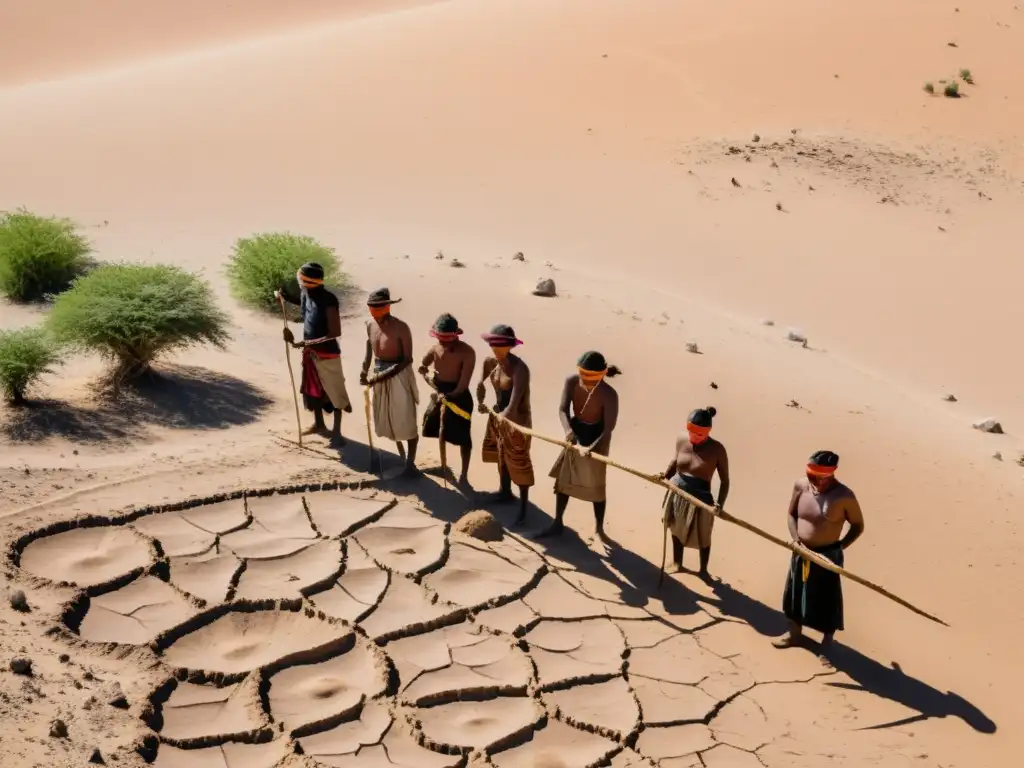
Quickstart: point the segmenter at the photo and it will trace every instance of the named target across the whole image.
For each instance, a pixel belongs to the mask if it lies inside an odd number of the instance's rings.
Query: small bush
[[[926,82],[923,87],[924,91],[930,94],[935,94],[935,85],[931,82]]]
[[[146,373],[155,359],[162,354],[205,343],[220,347],[229,339],[227,315],[218,307],[209,285],[198,277],[172,265],[104,265],[75,281],[68,291],[57,298],[49,317],[50,327],[58,341],[100,353],[114,364],[113,379],[115,384]]]
[[[276,303],[273,297],[274,291],[284,288],[292,297],[297,297],[299,292],[295,273],[304,263],[311,262],[318,263],[325,269],[325,283],[340,287],[346,286],[348,280],[340,273],[338,260],[333,249],[320,243],[311,237],[287,233],[266,233],[240,239],[236,242],[227,270],[232,292],[239,301],[251,307],[276,310]]]
[[[65,290],[72,280],[84,272],[88,265],[91,248],[86,239],[76,232],[74,223],[66,219],[40,217],[25,210],[0,213],[0,291],[9,298],[18,301],[30,301],[42,299],[47,295]]]
[[[25,393],[38,379],[52,371],[60,362],[57,348],[52,339],[42,328],[27,328],[10,331],[0,331],[0,390],[8,402],[15,405],[21,405],[26,402]]]
[[[973,77],[970,69],[963,68],[959,72],[960,77],[966,84],[973,84]]]
[[[943,93],[946,98],[960,98],[959,83],[955,81],[946,83]]]

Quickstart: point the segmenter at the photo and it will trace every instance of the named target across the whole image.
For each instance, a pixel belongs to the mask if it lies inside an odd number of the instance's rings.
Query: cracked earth
[[[488,764],[502,768],[612,766],[731,768],[814,764],[821,758],[792,749],[791,715],[779,688],[809,683],[827,674],[810,654],[775,652],[750,626],[702,611],[679,622],[606,596],[609,586],[511,535],[490,543],[466,537],[409,502],[373,490],[287,490],[238,493],[105,518],[78,519],[29,533],[13,544],[9,558],[38,589],[75,590],[52,632],[69,645],[136,654],[163,679],[134,711],[150,731],[135,750],[160,768],[273,768],[280,766],[443,768]],[[807,688],[811,707],[828,694]]]

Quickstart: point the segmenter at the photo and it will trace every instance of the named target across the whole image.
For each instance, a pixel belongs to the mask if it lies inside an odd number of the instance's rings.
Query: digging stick
[[[440,414],[439,429],[439,449],[441,464],[441,471],[445,489],[447,489],[447,474],[446,447],[444,437],[445,412],[446,408],[446,401],[445,396],[438,394],[438,405]]]
[[[917,614],[942,625],[949,626],[946,622],[903,599],[884,588],[846,569],[836,565],[826,558],[795,543],[781,539],[740,518],[735,517],[724,510],[705,503],[662,478],[619,463],[602,454],[590,453],[591,458],[640,478],[676,494],[695,506],[790,551],[804,559],[814,563],[827,570],[845,577],[882,595]],[[522,433],[553,445],[580,451],[580,447],[540,433],[512,422],[488,408],[491,414]]]
[[[373,464],[374,446],[373,442],[372,429],[371,399],[369,386],[365,386],[363,390],[364,396],[364,408],[367,424],[368,445],[370,460],[370,470],[372,474]],[[383,477],[383,469],[380,455],[378,455],[378,461],[380,465],[380,472]]]
[[[301,448],[303,446],[301,420],[293,369],[291,361],[289,344],[285,340],[285,346],[286,360],[288,368],[294,405],[297,428],[298,444]],[[284,329],[288,329],[288,320],[283,297],[279,295],[278,302],[281,310]]]

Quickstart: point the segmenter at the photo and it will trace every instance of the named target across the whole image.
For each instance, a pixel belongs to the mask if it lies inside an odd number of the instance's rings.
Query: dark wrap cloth
[[[474,404],[472,394],[467,390],[453,398],[447,396],[457,388],[457,382],[447,382],[435,379],[435,384],[439,392],[450,400],[450,404],[461,410],[462,414],[458,413],[449,406],[444,407],[444,442],[459,446],[472,446],[471,420]],[[422,431],[422,437],[435,439],[439,437],[442,414],[441,398],[435,394],[431,399],[425,410]]]
[[[783,598],[783,613],[793,622],[803,627],[809,627],[823,633],[829,633],[844,630],[841,576],[806,560],[793,553],[788,571]],[[824,547],[806,547],[811,551],[819,554],[841,567],[844,563],[844,551],[838,542]]]

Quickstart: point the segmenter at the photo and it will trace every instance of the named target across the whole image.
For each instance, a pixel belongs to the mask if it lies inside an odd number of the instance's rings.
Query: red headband
[[[808,463],[807,468],[807,472],[819,476],[825,477],[834,475],[837,469],[835,466],[827,466]]]

